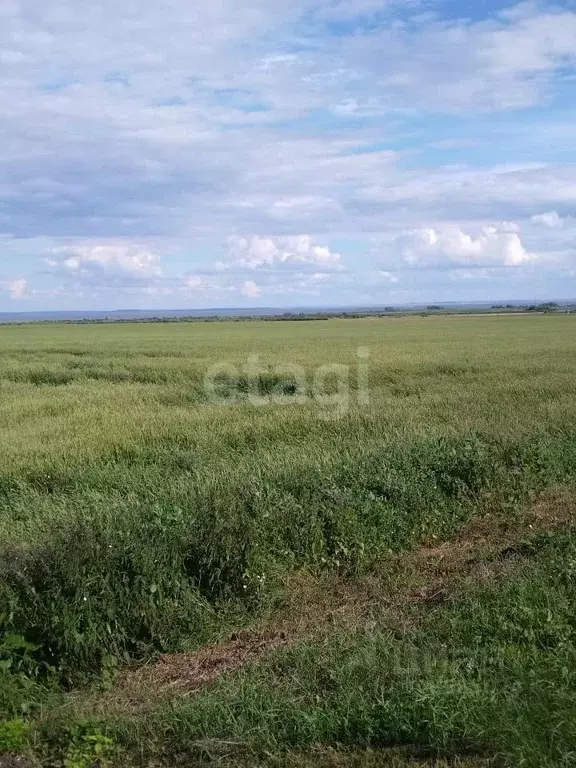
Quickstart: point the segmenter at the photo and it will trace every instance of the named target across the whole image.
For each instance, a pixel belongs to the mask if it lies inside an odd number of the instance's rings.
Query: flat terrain
[[[401,766],[572,766],[576,760],[576,545],[572,532],[576,494],[576,316],[550,314],[269,321],[0,327],[0,745],[0,765],[107,766],[240,765]]]

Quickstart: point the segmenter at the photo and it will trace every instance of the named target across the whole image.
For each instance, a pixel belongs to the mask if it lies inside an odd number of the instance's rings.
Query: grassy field
[[[576,486],[576,316],[502,315],[273,322],[6,326],[0,332],[0,753],[23,755],[30,765],[84,766],[261,765],[374,766],[378,765],[571,766],[576,760],[576,544],[571,534]]]

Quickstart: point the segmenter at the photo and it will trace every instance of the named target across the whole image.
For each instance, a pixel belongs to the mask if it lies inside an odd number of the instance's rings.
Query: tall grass
[[[308,641],[216,683],[192,699],[185,697],[133,718],[108,719],[109,732],[140,755],[187,754],[189,760],[214,759],[246,752],[252,757],[242,764],[279,765],[288,750],[310,750],[317,745],[337,745],[339,750],[402,747],[407,755],[490,757],[489,765],[535,768],[567,768],[574,764],[576,741],[574,714],[576,707],[576,586],[574,564],[576,549],[573,536],[556,535],[544,537],[535,545],[532,557],[501,583],[481,583],[426,616],[424,621],[399,636],[374,626],[337,632],[319,641]],[[388,765],[384,754],[377,765]]]
[[[300,323],[249,323],[7,327],[0,329],[0,633],[34,644],[33,659],[40,670],[51,668],[68,684],[98,671],[111,660],[142,659],[159,652],[195,647],[274,600],[286,574],[300,567],[358,572],[383,566],[392,553],[455,530],[475,511],[491,505],[506,510],[546,485],[574,482],[576,470],[576,337],[571,316],[544,317],[474,317],[335,320]],[[311,386],[303,403],[289,390],[283,405],[251,406],[248,380],[240,378],[235,405],[216,405],[206,394],[203,375],[212,363],[227,362],[240,369],[256,353],[264,367],[257,393],[266,396],[280,384],[278,365],[298,364],[310,383],[319,364],[350,365],[349,392],[343,415],[316,398]],[[369,404],[359,398],[358,347],[368,348]]]

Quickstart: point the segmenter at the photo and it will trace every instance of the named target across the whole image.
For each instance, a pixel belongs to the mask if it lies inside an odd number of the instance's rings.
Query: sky
[[[576,298],[576,0],[512,2],[506,0],[93,0],[0,0],[0,311],[375,305],[447,301]]]

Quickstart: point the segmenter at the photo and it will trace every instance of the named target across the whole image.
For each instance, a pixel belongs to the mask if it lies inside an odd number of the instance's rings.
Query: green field
[[[0,752],[20,754],[32,765],[83,766],[262,765],[374,766],[378,765],[571,766],[576,762],[576,540],[571,536],[576,484],[576,318],[573,314],[366,318],[310,321],[4,326],[0,334]]]

